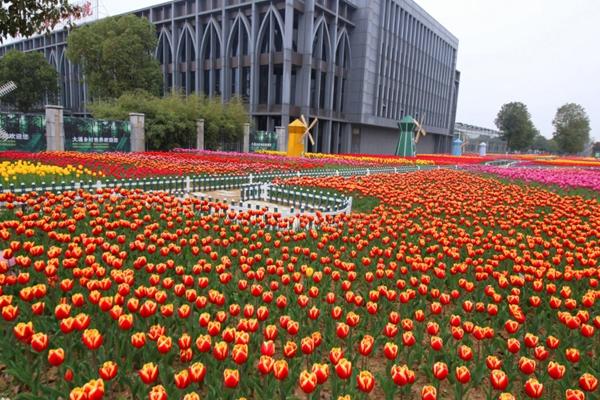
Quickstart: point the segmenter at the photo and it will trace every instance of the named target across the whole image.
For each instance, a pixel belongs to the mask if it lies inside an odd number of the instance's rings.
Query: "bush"
[[[224,104],[220,98],[209,98],[197,95],[185,96],[179,93],[173,94],[160,98],[143,91],[135,91],[124,94],[116,100],[96,102],[89,107],[95,118],[108,119],[126,119],[130,112],[145,113],[146,135],[146,145],[148,150],[170,150],[176,148],[194,148],[196,143],[196,120],[205,119],[205,148],[213,150],[217,149],[221,143],[232,143],[240,141],[243,134],[243,124],[249,121],[249,117],[245,106],[238,97]]]

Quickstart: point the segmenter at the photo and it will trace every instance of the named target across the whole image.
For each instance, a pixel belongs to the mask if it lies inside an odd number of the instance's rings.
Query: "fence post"
[[[200,151],[204,150],[204,130],[205,120],[203,119],[199,119],[196,123],[196,129],[197,127],[196,135],[197,133],[196,142],[196,150]]]
[[[145,114],[141,113],[130,113],[129,116],[131,130],[130,143],[131,148],[131,152],[145,152]]]
[[[45,109],[46,127],[46,133],[47,151],[64,151],[64,139],[63,116],[63,107],[56,105],[46,105]]]
[[[185,181],[185,189],[186,193],[190,193],[191,191],[191,180],[189,176],[186,176]]]
[[[243,128],[243,152],[246,153],[250,152],[250,124],[248,123],[244,123]]]

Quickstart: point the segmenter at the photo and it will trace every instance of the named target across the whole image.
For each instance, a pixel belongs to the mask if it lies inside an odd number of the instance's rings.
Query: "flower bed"
[[[599,308],[600,206],[597,200],[562,195],[535,187],[503,184],[496,180],[461,171],[437,170],[405,174],[287,179],[287,184],[336,189],[378,198],[382,202],[371,213],[329,217],[300,217],[300,230],[291,231],[292,219],[256,211],[235,214],[224,205],[140,191],[106,190],[41,196],[0,194],[4,209],[0,223],[0,313],[3,325],[0,347],[1,381],[32,398],[98,399],[103,398],[266,399],[294,397],[397,399],[561,398],[576,399],[597,397]]]
[[[549,185],[555,185],[564,188],[580,188],[589,189],[600,192],[600,169],[568,168],[513,168],[483,167],[478,167],[476,170],[486,173],[494,174],[504,178],[522,180],[528,182],[534,182]]]

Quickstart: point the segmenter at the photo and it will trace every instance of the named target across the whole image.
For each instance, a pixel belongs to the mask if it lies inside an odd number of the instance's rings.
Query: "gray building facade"
[[[176,88],[188,94],[195,92],[220,97],[225,101],[235,95],[246,99],[256,130],[274,131],[276,126],[284,126],[301,115],[320,119],[313,132],[315,146],[309,145],[309,151],[339,153],[394,153],[398,138],[397,122],[408,113],[420,120],[429,134],[418,144],[419,153],[450,152],[460,77],[456,67],[458,40],[412,0],[177,0],[132,12],[151,21],[157,28],[158,44],[155,55],[161,64],[165,93]],[[0,57],[11,49],[42,52],[59,73],[61,101],[67,112],[84,113],[88,96],[84,78],[79,67],[69,62],[65,54],[67,31],[59,31],[0,47]]]

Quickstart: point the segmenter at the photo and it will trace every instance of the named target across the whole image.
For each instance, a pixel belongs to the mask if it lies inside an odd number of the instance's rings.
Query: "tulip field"
[[[93,400],[106,399],[344,399],[474,399],[600,399],[600,197],[596,170],[549,170],[548,182],[531,172],[536,185],[525,184],[527,172],[493,167],[440,168],[407,173],[281,178],[277,184],[324,189],[378,200],[372,210],[336,215],[316,213],[286,217],[263,209],[238,212],[215,200],[160,192],[111,188],[54,193],[0,194],[0,398]],[[239,157],[236,162],[213,155],[180,153],[134,155],[125,163],[117,153],[84,158],[77,153],[24,155],[14,158],[37,165],[55,165],[70,174],[136,177],[143,174],[240,173],[251,171],[303,169],[327,165],[379,165],[378,157],[340,157],[335,163],[323,158],[281,161],[282,156],[267,154]],[[570,181],[589,190],[588,196],[541,186],[547,184],[568,188]],[[431,157],[420,162],[446,165],[442,158]]]

